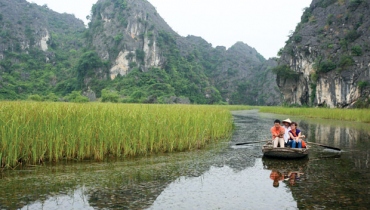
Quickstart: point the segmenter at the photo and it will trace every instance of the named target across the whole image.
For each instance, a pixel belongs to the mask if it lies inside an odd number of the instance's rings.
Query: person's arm
[[[270,129],[272,135],[272,139],[273,141],[276,137],[276,136],[273,131],[273,128]]]
[[[295,138],[291,132],[289,132],[290,139],[296,140],[295,139]]]
[[[297,137],[297,140],[302,138],[301,132],[302,133],[300,129]]]
[[[285,133],[285,128],[281,127],[280,127],[280,132],[278,137],[281,138],[283,138]]]
[[[301,132],[299,132],[298,135],[297,139],[301,139]]]

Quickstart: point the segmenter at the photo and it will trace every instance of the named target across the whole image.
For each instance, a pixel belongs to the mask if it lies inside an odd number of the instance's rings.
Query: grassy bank
[[[229,136],[232,129],[232,117],[229,110],[215,107],[187,105],[151,105],[129,104],[113,104],[91,103],[84,104],[62,103],[12,102],[0,102],[0,162],[2,167],[14,167],[20,162],[31,164],[36,164],[43,161],[58,161],[62,159],[92,159],[101,160],[107,155],[116,157],[142,155],[149,153],[181,151],[204,147],[207,142]]]
[[[244,105],[196,105],[198,106],[202,106],[215,108],[226,109],[230,111],[245,110],[257,109],[256,107]]]
[[[370,123],[370,109],[340,109],[318,108],[298,108],[276,107],[260,107],[260,112],[272,113],[290,115],[300,116],[312,118],[332,119],[336,120],[355,121],[359,122]]]

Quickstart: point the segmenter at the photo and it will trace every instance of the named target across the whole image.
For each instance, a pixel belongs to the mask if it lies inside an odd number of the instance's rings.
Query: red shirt
[[[270,175],[270,179],[274,180],[275,181],[280,181],[284,179],[284,177],[280,172],[273,170],[272,171]]]
[[[275,138],[279,136],[282,136],[282,138],[285,132],[285,128],[281,126],[278,128],[277,129],[274,125],[270,130],[271,130],[272,137]]]

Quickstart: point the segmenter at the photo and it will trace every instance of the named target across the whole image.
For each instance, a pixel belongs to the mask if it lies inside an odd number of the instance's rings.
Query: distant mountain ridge
[[[0,58],[1,85],[0,99],[25,99],[31,95],[50,95],[50,98],[61,98],[66,96],[75,90],[80,90],[92,100],[105,94],[112,94],[123,102],[166,103],[218,103],[272,105],[280,103],[280,95],[276,86],[275,77],[269,70],[277,64],[273,61],[267,61],[254,49],[243,43],[237,43],[227,50],[223,47],[214,48],[202,38],[193,36],[181,37],[164,21],[149,2],[142,0],[99,0],[92,8],[91,22],[86,30],[81,20],[76,19],[73,15],[61,14],[52,11],[45,6],[38,6],[22,0],[0,0],[0,19],[2,26],[0,37]]]
[[[109,59],[113,64],[110,70],[110,74],[113,79],[117,74],[125,75],[133,69],[138,68],[145,73],[151,68],[164,68],[171,78],[181,77],[182,85],[174,81],[169,85],[175,89],[174,95],[188,97],[192,102],[201,103],[212,103],[219,100],[231,103],[268,104],[279,104],[280,96],[273,81],[267,82],[268,78],[275,77],[266,73],[268,71],[264,64],[265,60],[256,50],[242,43],[238,43],[227,50],[222,47],[213,48],[209,43],[199,37],[192,36],[182,37],[173,31],[159,15],[149,2],[129,0],[123,1],[99,0],[93,8],[90,26],[92,36],[89,44],[98,51],[99,56],[103,59]],[[268,90],[255,83],[258,81],[271,86]],[[135,93],[128,91],[126,95]],[[257,81],[257,74],[261,77]]]

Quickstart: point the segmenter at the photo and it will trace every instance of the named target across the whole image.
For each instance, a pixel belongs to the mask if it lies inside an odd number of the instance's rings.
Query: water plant
[[[0,102],[0,163],[2,167],[14,167],[21,163],[34,164],[46,161],[75,160],[92,159],[101,160],[108,156],[113,157],[144,155],[151,153],[160,153],[189,150],[203,147],[209,142],[228,137],[232,130],[232,118],[229,109],[209,106],[181,105],[160,105],[138,104],[87,103],[83,104],[77,103],[27,102]]]

